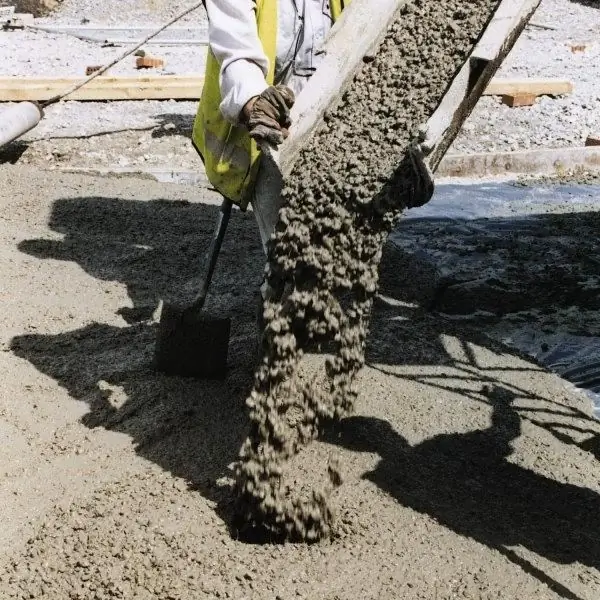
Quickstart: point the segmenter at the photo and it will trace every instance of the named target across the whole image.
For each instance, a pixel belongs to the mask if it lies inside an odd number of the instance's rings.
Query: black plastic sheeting
[[[431,287],[429,301],[431,309],[457,318],[472,320],[493,337],[523,352],[587,393],[594,403],[596,415],[600,417],[600,185],[554,184],[519,185],[514,183],[485,182],[468,184],[440,183],[429,205],[409,211],[390,239],[394,245],[435,271],[434,281],[424,281],[420,284]]]

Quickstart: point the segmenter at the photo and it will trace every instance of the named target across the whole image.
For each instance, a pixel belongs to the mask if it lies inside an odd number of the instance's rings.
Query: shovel
[[[171,375],[204,379],[222,379],[226,376],[228,351],[231,323],[230,318],[219,318],[211,317],[203,313],[204,304],[229,220],[232,208],[232,202],[225,199],[221,205],[215,228],[207,256],[206,269],[198,296],[191,305],[185,306],[165,302],[162,308],[156,345],[154,366],[159,371]]]

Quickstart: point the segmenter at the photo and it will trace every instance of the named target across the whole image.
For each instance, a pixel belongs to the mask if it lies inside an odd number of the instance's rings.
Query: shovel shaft
[[[190,308],[195,314],[202,310],[212,278],[226,231],[230,217],[232,208],[232,203],[229,199],[224,199],[221,205],[213,234],[206,258],[206,270],[204,275],[199,293],[193,304]]]

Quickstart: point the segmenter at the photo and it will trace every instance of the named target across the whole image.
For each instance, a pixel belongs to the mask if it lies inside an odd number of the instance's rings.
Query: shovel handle
[[[200,291],[192,306],[192,310],[196,312],[200,311],[203,307],[212,278],[226,231],[230,217],[232,208],[232,203],[229,199],[224,199],[220,207],[211,242],[205,259],[206,269]]]
[[[212,238],[205,261],[206,269],[202,282],[201,288],[197,297],[190,308],[194,312],[202,311],[214,271],[231,214],[233,203],[229,200],[225,198],[222,202]],[[259,145],[262,151],[266,154],[273,160],[277,161],[277,149],[264,141],[260,141]]]
[[[268,141],[260,139],[262,140],[257,140],[257,143],[262,153],[270,159],[277,163],[279,158],[279,151],[277,147],[271,144]]]

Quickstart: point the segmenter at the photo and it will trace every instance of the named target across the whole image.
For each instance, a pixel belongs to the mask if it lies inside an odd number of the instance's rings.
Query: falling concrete
[[[283,480],[284,465],[322,431],[325,421],[342,418],[352,412],[356,396],[353,380],[364,363],[364,348],[384,243],[404,208],[410,207],[413,179],[407,151],[411,140],[437,107],[445,91],[483,31],[498,2],[494,0],[479,0],[466,4],[457,0],[404,2],[375,56],[367,61],[344,94],[339,106],[326,113],[323,126],[300,156],[283,190],[284,202],[269,261],[269,276],[273,287],[283,289],[282,300],[266,302],[265,358],[257,373],[255,387],[249,399],[253,429],[242,450],[238,473],[241,529],[284,538],[314,540],[332,534],[333,516],[326,496],[343,480],[336,460],[329,465],[329,485],[301,499]],[[308,345],[328,344],[333,355],[326,361],[324,377],[304,375],[299,365]]]

